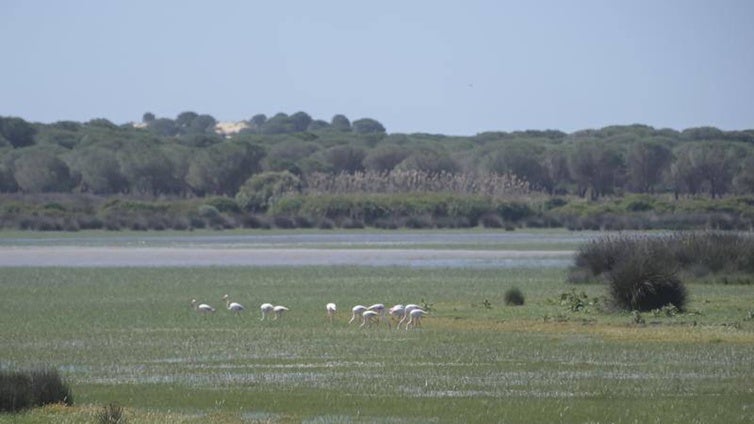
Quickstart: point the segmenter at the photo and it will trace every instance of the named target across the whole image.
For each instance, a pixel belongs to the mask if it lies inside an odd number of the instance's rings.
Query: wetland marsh
[[[414,423],[433,422],[751,422],[754,417],[751,359],[754,355],[754,291],[751,286],[691,284],[688,313],[671,316],[645,314],[646,324],[638,325],[630,314],[603,312],[598,300],[605,294],[603,286],[565,284],[566,267],[378,266],[302,264],[298,266],[46,266],[5,266],[0,269],[1,367],[32,367],[40,364],[56,366],[71,384],[76,406],[70,408],[48,407],[17,415],[0,415],[0,422],[95,422],[98,408],[112,402],[123,405],[130,423],[163,422],[295,422],[328,423],[363,422]],[[352,305],[378,303],[424,303],[432,309],[419,329],[360,328],[347,323]],[[264,302],[284,304],[292,309],[279,321],[259,321],[258,305]],[[561,295],[575,289],[598,301],[575,313],[561,302]],[[505,289],[515,286],[527,297],[524,307],[506,307],[501,300]],[[241,316],[229,313],[220,299],[225,292],[248,308]],[[189,307],[192,297],[217,307],[217,313],[201,316]],[[335,301],[340,309],[334,323],[326,321],[324,304]],[[480,251],[505,251],[500,240]],[[326,250],[333,247],[319,244],[305,249]],[[571,250],[556,243],[551,251]]]

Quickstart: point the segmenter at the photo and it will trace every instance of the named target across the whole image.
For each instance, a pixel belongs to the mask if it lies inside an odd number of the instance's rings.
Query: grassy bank
[[[566,228],[570,230],[672,230],[695,229],[750,230],[754,227],[754,196],[734,196],[718,199],[696,198],[674,198],[668,195],[628,195],[591,201],[573,196],[551,197],[540,193],[502,197],[446,192],[436,192],[382,193],[328,193],[286,194],[264,209],[245,210],[235,198],[218,196],[186,198],[174,197],[99,196],[82,194],[0,194],[0,229],[5,230],[77,232],[91,230],[124,231],[180,231],[250,229],[360,229],[367,228],[390,229],[457,229],[482,228],[514,230],[518,228]]]
[[[40,408],[21,415],[0,415],[0,422],[96,422],[97,412],[111,401],[123,405],[130,422],[579,422],[750,422],[754,417],[751,359],[754,355],[754,294],[750,286],[689,284],[691,296],[686,313],[670,316],[647,313],[640,325],[630,313],[603,313],[599,305],[606,289],[598,285],[574,287],[564,284],[566,270],[505,270],[320,267],[308,268],[3,269],[0,278],[3,295],[0,299],[0,356],[3,366],[28,367],[44,364],[57,367],[70,384],[77,406]],[[347,325],[352,304],[428,303],[433,307],[421,330],[360,329]],[[286,305],[292,310],[280,321],[259,322],[258,305],[263,301]],[[225,292],[249,309],[238,317],[221,308],[220,298]],[[526,296],[525,306],[504,306],[503,293],[514,285]],[[199,316],[188,306],[192,297],[219,308],[211,316]],[[325,320],[324,303],[337,301],[340,313],[332,326]],[[571,308],[574,296],[584,299],[583,308]]]

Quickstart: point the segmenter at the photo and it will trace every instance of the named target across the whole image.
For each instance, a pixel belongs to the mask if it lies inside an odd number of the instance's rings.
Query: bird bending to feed
[[[404,308],[403,316],[397,325],[398,327],[405,322],[408,322],[410,318],[410,312],[416,309],[421,309],[419,305],[415,304],[406,304]]]
[[[391,325],[390,321],[387,319],[386,314],[386,309],[384,305],[385,304],[377,303],[379,304],[374,304],[368,307],[367,310],[373,311],[377,313],[377,322],[386,322],[389,328]]]
[[[235,302],[231,302],[228,294],[226,294],[221,298],[226,301],[227,309],[233,312],[237,313],[241,312],[245,310],[244,306],[240,304]]]
[[[394,319],[399,322],[402,320],[405,314],[405,309],[404,305],[400,304],[397,304],[393,306],[388,310],[388,314],[390,315],[391,319]]]
[[[372,324],[379,321],[379,317],[380,317],[379,313],[375,311],[366,309],[362,314],[363,319],[363,323],[359,326],[362,327],[366,326],[371,327]]]
[[[334,303],[328,303],[327,305],[326,303],[326,308],[327,316],[330,322],[333,322],[335,314],[336,314],[337,310],[336,304]]]
[[[356,317],[362,318],[362,313],[368,309],[365,306],[361,305],[357,305],[352,308],[352,317],[349,321],[349,325],[350,324],[358,318]]]
[[[273,312],[274,307],[272,304],[268,303],[264,303],[260,306],[261,316],[261,320],[265,320],[265,319],[269,313]]]
[[[411,327],[416,327],[421,326],[421,319],[427,313],[423,310],[418,308],[414,309],[409,313],[410,317],[406,326],[406,331]]]
[[[212,313],[216,311],[213,307],[207,304],[201,303],[203,304],[198,304],[196,299],[192,299],[191,304],[194,310],[199,313],[204,314],[208,313]]]
[[[279,305],[273,307],[273,311],[275,315],[273,319],[277,320],[278,319],[282,316],[284,312],[289,311],[289,308]]]

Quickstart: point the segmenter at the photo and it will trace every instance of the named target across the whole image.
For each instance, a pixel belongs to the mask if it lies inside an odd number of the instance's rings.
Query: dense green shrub
[[[43,368],[35,370],[27,371],[0,370],[0,412],[15,412],[32,407],[55,403],[62,403],[68,405],[73,405],[73,398],[69,386],[63,381],[56,369]]]
[[[0,372],[0,412],[16,412],[28,408],[32,406],[31,378],[28,374],[19,372],[7,371],[4,370]]]
[[[575,258],[575,266],[570,270],[568,282],[602,280],[607,282],[614,303],[617,307],[626,309],[649,310],[671,304],[682,311],[688,294],[680,279],[685,276],[695,278],[722,274],[739,275],[734,281],[748,281],[740,278],[741,274],[754,274],[754,236],[749,234],[714,232],[685,232],[681,233],[648,236],[609,236],[591,241],[581,246]]]
[[[252,176],[240,187],[236,197],[237,204],[244,210],[255,212],[261,212],[266,211],[280,199],[290,194],[299,192],[301,188],[301,182],[299,178],[286,170],[281,172],[266,172]]]
[[[620,309],[627,310],[649,311],[671,305],[682,311],[686,307],[687,293],[685,286],[677,276],[670,253],[658,244],[651,244],[643,243],[625,251],[608,272],[608,281],[609,293],[614,306]]]

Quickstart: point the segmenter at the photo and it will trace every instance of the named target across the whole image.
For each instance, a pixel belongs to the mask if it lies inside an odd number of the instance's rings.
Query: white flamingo
[[[357,305],[352,308],[352,317],[349,321],[349,325],[350,324],[358,318],[356,317],[362,317],[362,315],[367,309],[365,306],[361,305]]]
[[[421,321],[422,317],[426,315],[425,311],[421,309],[413,309],[409,314],[410,318],[406,326],[406,331],[411,327],[421,326]]]
[[[282,317],[283,313],[289,311],[289,308],[279,305],[273,307],[273,311],[275,315],[273,319],[276,320]]]
[[[386,310],[384,304],[378,303],[379,304],[374,304],[368,307],[367,310],[373,311],[377,313],[378,315],[378,322],[386,322],[389,327],[391,326],[390,322],[387,319],[385,313],[386,315]]]
[[[388,314],[390,315],[391,319],[394,319],[399,322],[402,320],[405,315],[405,309],[404,305],[401,304],[397,304],[393,306],[388,310]]]
[[[193,309],[197,312],[201,314],[213,313],[217,310],[215,308],[207,304],[201,303],[203,304],[198,304],[196,299],[192,299],[191,304]]]
[[[327,313],[327,316],[330,322],[332,323],[334,319],[334,317],[337,311],[337,307],[335,303],[328,303],[325,308]]]
[[[231,312],[239,313],[245,310],[245,307],[239,303],[233,302],[230,301],[229,296],[230,295],[226,294],[221,298],[226,301],[226,305],[228,310],[233,311]]]
[[[261,316],[261,320],[265,320],[266,316],[274,310],[274,306],[272,304],[268,303],[264,303],[260,306]]]
[[[360,328],[366,326],[371,327],[371,326],[374,322],[378,322],[380,316],[378,312],[371,310],[366,309],[362,314],[363,321],[361,325],[360,324]]]
[[[407,322],[410,318],[410,312],[416,309],[421,309],[419,305],[415,304],[408,304],[404,306],[404,312],[403,316],[397,325],[399,328],[402,323]]]

